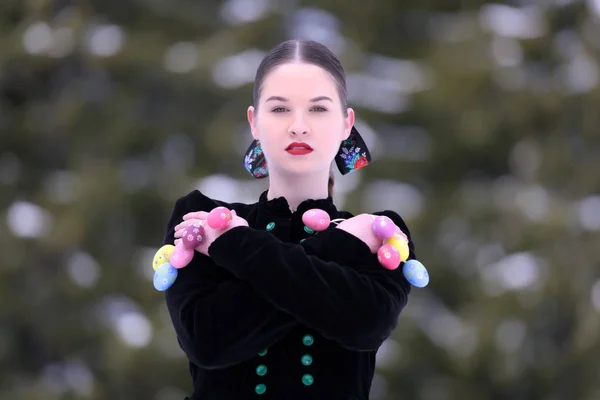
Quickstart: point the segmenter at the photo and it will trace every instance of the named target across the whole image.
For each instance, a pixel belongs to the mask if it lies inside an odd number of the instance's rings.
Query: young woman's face
[[[270,171],[276,170],[289,174],[300,174],[321,171],[328,171],[342,141],[348,137],[354,122],[354,111],[349,108],[345,116],[335,82],[327,71],[315,65],[303,63],[287,63],[279,66],[268,73],[263,82],[258,108],[248,107],[248,118],[254,138],[260,140]],[[311,151],[290,149],[290,145],[295,142],[310,145]]]

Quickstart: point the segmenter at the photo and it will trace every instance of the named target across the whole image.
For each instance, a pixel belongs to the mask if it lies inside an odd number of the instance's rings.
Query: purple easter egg
[[[390,218],[386,216],[380,216],[374,219],[372,227],[373,231],[378,238],[382,240],[386,240],[391,238],[396,231],[396,226]]]
[[[182,240],[183,246],[187,249],[194,249],[199,246],[203,239],[205,234],[205,231],[202,225],[198,222],[188,227],[183,231]]]

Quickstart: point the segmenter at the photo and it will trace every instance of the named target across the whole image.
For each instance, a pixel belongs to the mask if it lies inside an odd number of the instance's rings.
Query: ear
[[[256,127],[256,112],[254,107],[253,106],[249,106],[247,110],[247,117],[250,127],[253,138],[259,140]]]
[[[345,117],[345,121],[344,134],[342,140],[347,140],[350,135],[353,125],[354,127],[355,121],[355,113],[353,109],[348,107],[347,112],[347,116]]]

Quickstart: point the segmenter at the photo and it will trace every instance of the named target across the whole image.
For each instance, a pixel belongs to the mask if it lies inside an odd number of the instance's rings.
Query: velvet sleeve
[[[242,281],[216,265],[209,257],[197,252],[190,264],[178,271],[178,276],[175,282],[165,293],[167,308],[180,346],[192,363],[207,369],[221,368],[236,364],[254,356],[260,351],[272,345],[298,324],[296,319],[263,299],[248,282]],[[182,219],[183,215],[191,211],[209,210],[216,206],[206,198],[198,202],[198,197],[191,194],[177,201],[167,227],[164,244],[174,244],[174,228]]]
[[[343,230],[331,228],[300,244],[284,243],[269,233],[246,227],[237,227],[224,233],[210,245],[209,254],[215,262],[249,284],[263,297],[280,310],[295,317],[302,323],[314,329],[324,336],[351,350],[376,350],[397,325],[397,320],[407,301],[410,285],[403,276],[401,267],[393,271],[385,270],[363,241]],[[409,236],[408,230],[399,215],[391,211],[376,213],[390,217]],[[415,257],[413,243],[410,239],[411,258]]]

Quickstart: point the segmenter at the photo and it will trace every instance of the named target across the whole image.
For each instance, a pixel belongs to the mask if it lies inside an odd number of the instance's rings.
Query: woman
[[[332,200],[330,168],[334,160],[343,175],[369,163],[370,155],[354,126],[354,111],[347,107],[345,74],[339,61],[325,46],[311,41],[286,41],[267,53],[257,71],[254,92],[254,105],[248,108],[247,116],[254,139],[246,157],[246,167],[256,178],[269,177],[269,187],[254,204],[228,203],[210,198],[195,190],[176,202],[164,243],[176,244],[187,226],[205,219],[209,210],[222,205],[233,211],[233,220],[228,228],[220,231],[205,225],[206,235],[189,266],[180,270],[176,281],[166,292],[166,301],[180,346],[188,357],[195,390],[190,400],[265,399],[285,399],[362,400],[368,398],[374,372],[376,351],[396,326],[398,316],[406,304],[410,286],[400,268],[390,271],[380,266],[376,254],[381,242],[372,232],[372,216],[368,214],[355,215],[338,210]],[[345,220],[318,233],[306,228],[302,221],[303,212],[315,208],[323,209],[332,218]],[[414,247],[404,221],[395,212],[386,210],[374,215],[388,215],[409,238],[410,258],[415,259]]]

